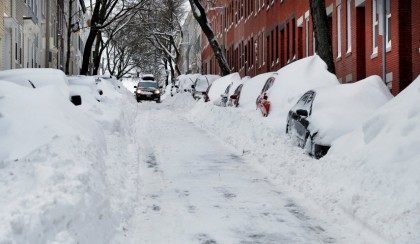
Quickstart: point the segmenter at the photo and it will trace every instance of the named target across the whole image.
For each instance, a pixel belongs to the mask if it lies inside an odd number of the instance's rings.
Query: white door
[[[11,41],[11,36],[10,30],[5,30],[4,34],[3,47],[3,68],[4,70],[11,69],[11,56],[12,52]]]

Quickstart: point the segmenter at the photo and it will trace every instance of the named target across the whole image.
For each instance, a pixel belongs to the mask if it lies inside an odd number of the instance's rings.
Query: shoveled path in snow
[[[239,155],[220,141],[195,126],[176,111],[172,111],[162,104],[143,103],[138,106],[137,136],[140,155],[140,188],[138,206],[126,230],[126,243],[204,243],[208,244],[221,243],[336,243],[349,242],[350,240],[342,236],[337,236],[336,226],[318,218],[308,212],[295,200],[272,184],[259,172],[255,170]]]

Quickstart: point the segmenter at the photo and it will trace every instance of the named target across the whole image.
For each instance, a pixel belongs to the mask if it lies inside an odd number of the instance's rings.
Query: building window
[[[390,0],[386,0],[386,26],[387,44],[387,48],[390,48],[391,46],[391,11]]]
[[[309,55],[309,17],[308,17],[306,18],[305,19],[305,41],[306,57],[310,56]]]
[[[376,54],[378,51],[378,41],[379,27],[379,23],[377,13],[377,0],[373,0],[372,3],[372,34],[373,50],[373,54]]]
[[[340,58],[341,56],[341,4],[337,5],[337,58]]]
[[[352,48],[351,45],[352,38],[351,33],[351,0],[347,0],[347,20],[346,18],[347,24],[347,53],[350,53]]]

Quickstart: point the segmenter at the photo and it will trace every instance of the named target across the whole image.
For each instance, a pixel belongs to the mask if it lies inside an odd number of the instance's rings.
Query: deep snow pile
[[[288,113],[291,107],[295,105],[302,95],[309,90],[322,87],[335,86],[339,84],[337,78],[332,74],[328,72],[326,63],[318,56],[316,55],[302,59],[288,65],[276,72],[276,79],[271,89],[268,90],[267,94],[271,104],[271,111],[269,117],[273,122],[277,126],[285,127]]]
[[[108,175],[110,165],[106,159],[113,156],[110,150],[115,145],[110,145],[108,139],[113,134],[130,133],[130,117],[135,115],[129,110],[133,105],[127,102],[125,89],[121,90],[115,80],[102,80],[96,85],[94,78],[82,77],[73,77],[66,89],[82,96],[82,105],[77,107],[70,103],[68,96],[59,85],[49,84],[35,88],[18,85],[8,81],[0,81],[0,156],[0,242],[25,243],[50,243],[54,242],[77,243],[106,243],[113,237],[123,221],[122,211],[113,206],[121,202],[124,198],[113,191],[112,184],[128,184],[133,177],[126,174],[116,179],[119,173],[126,172],[124,157],[120,157],[121,164],[114,166],[113,170],[119,170],[112,176]],[[119,208],[131,208],[120,203]],[[134,189],[123,190],[123,195]],[[103,96],[99,95],[98,90],[102,90]]]
[[[312,105],[312,111],[311,115],[308,119],[310,123],[308,129],[317,133],[316,138],[316,142],[322,145],[329,145],[337,138],[355,129],[380,107],[389,101],[393,97],[389,90],[382,80],[379,76],[372,76],[363,80],[348,84],[336,85],[319,88],[313,90],[316,92],[315,99]]]
[[[324,161],[331,161],[341,167],[341,173],[353,173],[350,177],[343,178],[338,174],[329,174],[329,179],[337,184],[349,186],[346,192],[350,192],[354,194],[345,194],[335,189],[328,189],[333,194],[337,194],[341,199],[339,204],[346,206],[357,217],[365,219],[371,226],[375,226],[398,242],[403,243],[416,243],[420,241],[420,161],[420,76],[413,83],[387,104],[376,112],[357,130],[341,138],[334,143],[328,156]],[[363,174],[353,174],[355,172],[363,172]],[[373,206],[365,209],[364,205]],[[369,178],[364,176],[369,174]]]
[[[281,123],[274,123],[270,117],[264,119],[258,112],[243,108],[223,108],[199,101],[186,116],[200,127],[214,134],[234,147],[259,169],[265,172],[273,182],[297,191],[321,205],[329,211],[361,223],[365,231],[371,232],[387,241],[399,243],[416,243],[420,241],[420,194],[420,186],[418,174],[420,162],[419,145],[420,132],[416,125],[420,124],[419,110],[420,79],[417,79],[411,86],[372,115],[361,128],[337,141],[331,150],[330,155],[320,160],[313,159],[306,155],[303,150],[295,146],[286,134]],[[367,83],[373,86],[377,77],[370,77]],[[284,103],[294,106],[294,98]],[[259,76],[264,79],[272,75]],[[254,85],[259,83],[254,77]],[[304,91],[296,90],[296,94]],[[275,80],[279,85],[281,80]]]

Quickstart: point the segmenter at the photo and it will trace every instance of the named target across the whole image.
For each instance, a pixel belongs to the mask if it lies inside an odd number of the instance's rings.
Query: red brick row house
[[[228,61],[234,72],[238,72],[243,76],[254,76],[258,74],[277,70],[291,62],[314,54],[314,37],[308,0],[219,0],[207,8],[209,21],[225,51]],[[383,42],[380,33],[378,10],[379,0],[325,0],[327,16],[328,14],[337,77],[343,83],[353,82],[371,75],[382,75]],[[386,61],[386,82],[395,95],[403,89],[420,74],[420,1],[414,0],[384,0],[386,4]],[[202,73],[216,74],[220,73],[217,63],[204,35],[202,35]]]

